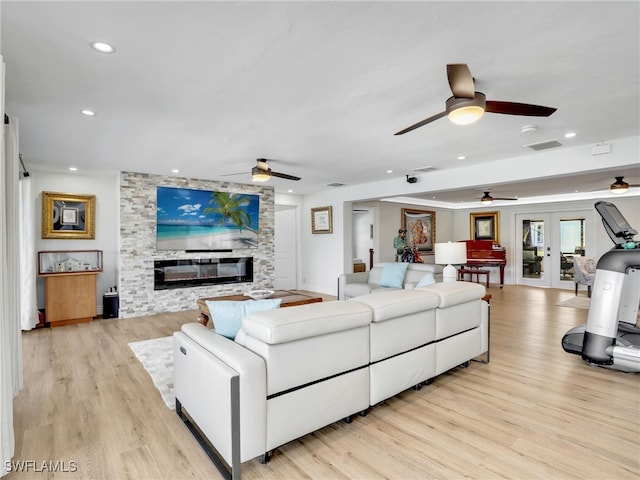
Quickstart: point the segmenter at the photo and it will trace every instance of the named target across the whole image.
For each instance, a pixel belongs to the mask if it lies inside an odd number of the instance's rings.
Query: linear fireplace
[[[154,290],[158,290],[231,283],[253,282],[253,257],[238,257],[232,258],[192,259],[168,260],[160,260],[154,261]]]

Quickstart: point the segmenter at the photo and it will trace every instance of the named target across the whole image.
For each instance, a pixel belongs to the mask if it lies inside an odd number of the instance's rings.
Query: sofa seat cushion
[[[342,301],[331,301],[291,307],[284,309],[258,312],[251,314],[244,318],[241,329],[247,334],[258,339],[267,344],[278,344],[345,330],[367,325],[371,322],[372,316],[371,309],[365,305]]]
[[[395,289],[385,289],[388,291],[383,291],[372,294],[350,299],[348,303],[360,303],[368,306],[373,313],[372,322],[378,322],[394,318],[437,308],[441,301],[439,296],[435,293],[422,289],[413,289],[409,290]]]

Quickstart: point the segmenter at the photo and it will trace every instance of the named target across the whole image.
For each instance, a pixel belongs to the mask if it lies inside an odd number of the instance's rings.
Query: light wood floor
[[[248,479],[332,478],[539,479],[637,479],[640,475],[640,376],[588,366],[579,356],[567,354],[561,349],[561,338],[569,328],[586,322],[587,311],[554,305],[573,296],[572,291],[510,286],[491,288],[491,364],[472,363],[469,368],[456,368],[419,391],[409,390],[372,409],[365,418],[357,417],[350,425],[340,421],[279,448],[267,466],[253,460],[242,465],[242,475]],[[144,369],[127,346],[128,342],[166,336],[197,317],[195,311],[138,318],[97,320],[86,324],[23,333],[25,387],[14,402],[16,445],[15,460],[77,462],[77,473],[12,473],[6,478],[171,479],[212,479],[221,478],[206,455],[172,410],[167,409]]]

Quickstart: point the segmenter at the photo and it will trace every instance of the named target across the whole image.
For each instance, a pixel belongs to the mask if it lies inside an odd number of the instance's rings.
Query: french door
[[[526,285],[569,289],[574,288],[573,273],[573,257],[577,255],[584,256],[594,249],[593,244],[595,237],[593,217],[593,212],[588,210],[565,212],[516,214],[516,223],[516,243],[516,283]]]

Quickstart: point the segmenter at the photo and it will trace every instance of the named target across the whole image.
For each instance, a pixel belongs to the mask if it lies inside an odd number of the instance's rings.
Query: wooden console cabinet
[[[78,323],[90,322],[97,315],[96,308],[96,282],[97,272],[83,273],[85,272],[46,276],[45,281],[46,320],[54,327]]]
[[[103,269],[102,250],[67,250],[65,251],[44,251],[38,252],[38,276],[45,278],[45,303],[46,319],[52,327],[78,323],[89,322],[97,315],[96,288],[97,274],[101,273]]]

